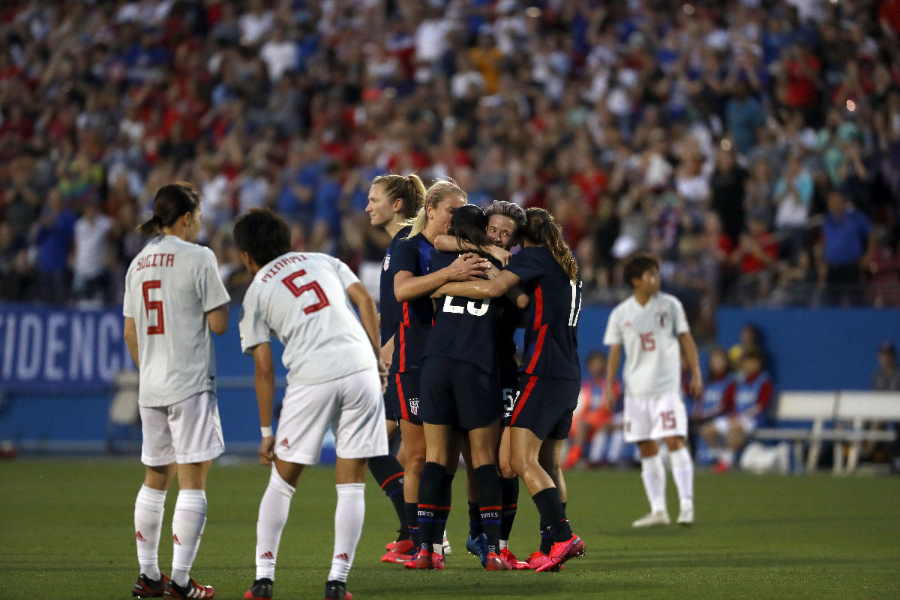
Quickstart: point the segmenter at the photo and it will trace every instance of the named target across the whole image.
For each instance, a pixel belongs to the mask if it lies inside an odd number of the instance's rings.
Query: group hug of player
[[[337,498],[334,551],[324,598],[350,600],[345,586],[362,530],[366,464],[396,509],[401,535],[388,545],[382,561],[416,569],[444,569],[445,526],[451,507],[451,483],[461,455],[467,467],[470,531],[466,546],[487,570],[557,571],[568,559],[584,554],[584,541],[572,532],[566,513],[566,485],[559,466],[562,443],[568,435],[581,384],[576,337],[582,298],[576,262],[552,216],[545,210],[496,201],[485,211],[466,202],[466,193],[453,182],[440,180],[427,189],[416,175],[384,175],[372,181],[366,210],[373,226],[382,228],[392,237],[381,272],[380,317],[369,293],[345,264],[325,254],[291,252],[288,225],[269,210],[253,210],[238,218],[233,237],[252,280],[244,298],[240,326],[241,350],[253,356],[261,430],[260,461],[273,466],[257,520],[256,576],[244,599],[272,599],[279,543],[303,466],[317,464],[326,432],[335,432]],[[127,270],[124,307],[126,342],[139,371],[145,478],[135,503],[135,533],[140,573],[131,593],[137,597],[213,599],[216,591],[189,578],[206,520],[206,476],[211,462],[225,450],[215,396],[215,362],[210,334],[226,331],[228,298],[211,251],[193,243],[200,228],[200,199],[192,185],[179,183],[163,186],[154,197],[154,216],[141,229],[153,237]],[[696,351],[679,301],[659,291],[659,266],[651,257],[636,257],[625,270],[636,294],[613,311],[604,341],[612,346],[608,371],[616,373],[625,346],[626,440],[639,442],[650,514],[635,525],[669,523],[665,505],[665,472],[655,441],[665,439],[681,501],[680,524],[693,522],[692,464],[684,444],[688,422],[678,393],[681,343],[692,371],[694,393],[702,388]],[[508,547],[521,477],[540,514],[540,548],[523,562]],[[174,552],[171,579],[160,572],[157,555],[168,483],[175,472],[180,486],[172,522]],[[269,339],[273,333],[282,344],[288,382],[277,430],[273,430],[274,369]],[[519,363],[513,334],[521,326],[526,333]],[[389,454],[389,440],[400,434],[397,456]]]

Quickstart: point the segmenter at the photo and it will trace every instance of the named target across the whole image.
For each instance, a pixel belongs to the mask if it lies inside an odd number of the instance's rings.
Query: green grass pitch
[[[464,477],[457,477],[449,533],[454,549],[444,572],[406,572],[400,567],[378,563],[382,546],[392,536],[393,512],[375,483],[368,481],[366,525],[348,586],[356,599],[443,598],[509,599],[514,598],[900,598],[900,478],[765,477],[698,473],[696,484],[697,524],[692,528],[671,527],[640,531],[630,530],[630,521],[647,510],[637,471],[631,472],[569,472],[569,516],[587,545],[587,557],[573,561],[559,574],[520,572],[485,573],[464,550],[466,527]],[[23,460],[0,463],[0,598],[37,600],[126,599],[137,571],[132,531],[132,504],[143,473],[138,461],[98,460]],[[209,521],[193,574],[202,582],[216,586],[219,600],[239,599],[252,579],[256,512],[268,475],[263,466],[242,464],[214,467],[209,482]],[[334,499],[333,471],[316,467],[303,474],[282,542],[275,597],[283,600],[320,598],[331,555]],[[511,547],[522,557],[536,547],[536,512],[524,489]],[[166,535],[161,544],[161,564],[168,573],[172,547]],[[175,493],[170,492],[164,530],[169,532]],[[669,480],[669,507],[673,515],[678,504]]]

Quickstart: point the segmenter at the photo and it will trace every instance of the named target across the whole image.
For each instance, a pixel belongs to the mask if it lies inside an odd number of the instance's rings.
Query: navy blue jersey
[[[403,373],[421,368],[424,357],[425,345],[434,317],[433,303],[429,294],[422,297],[400,303],[394,350],[391,368],[391,373]],[[409,239],[403,237],[397,243],[393,251],[391,259],[395,272],[408,271],[415,276],[423,276],[432,272],[432,256],[436,251],[433,245],[420,233]]]
[[[497,366],[497,339],[499,316],[506,298],[476,300],[457,296],[446,296],[437,300],[434,325],[429,335],[424,356],[444,357],[473,364],[482,371],[493,374]],[[433,257],[432,265],[435,270],[448,266],[458,257],[459,253],[436,252]]]
[[[396,262],[392,262],[392,255],[399,242],[409,234],[411,227],[407,226],[399,231],[391,241],[383,260],[380,278],[380,298],[379,302],[381,335],[381,344],[384,345],[396,333],[401,313],[401,307],[394,294],[394,277],[396,273]]]
[[[498,370],[501,376],[502,381],[516,381],[519,368],[516,356],[517,349],[514,336],[517,328],[521,326],[522,318],[522,312],[515,307],[512,302],[506,300],[498,319],[496,348],[497,352]]]
[[[580,365],[577,353],[577,324],[581,309],[581,281],[571,281],[549,251],[543,247],[526,247],[511,258],[507,269],[519,277],[521,286],[531,299],[524,318],[525,336],[525,347],[522,369],[525,374],[552,378],[580,380]]]

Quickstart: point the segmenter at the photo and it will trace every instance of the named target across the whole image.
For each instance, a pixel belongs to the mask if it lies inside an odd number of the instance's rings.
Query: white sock
[[[607,431],[599,431],[592,439],[589,451],[588,461],[591,463],[596,463],[600,461],[606,448],[606,444],[608,437]]]
[[[136,497],[134,512],[134,519],[135,535],[140,573],[153,580],[159,580],[161,575],[158,563],[158,549],[165,506],[166,490],[158,490],[142,485]]]
[[[621,458],[622,451],[624,444],[624,437],[621,429],[617,429],[613,433],[611,438],[609,450],[607,454],[609,462],[614,463],[618,463]]]
[[[352,565],[358,543],[362,533],[365,511],[365,484],[361,483],[337,484],[337,503],[335,511],[335,535],[333,559],[327,581],[339,581],[346,582]]]
[[[690,508],[693,506],[693,479],[694,471],[692,459],[687,448],[683,447],[676,451],[669,454],[673,478],[677,487],[681,509]]]
[[[651,507],[651,512],[662,512],[666,511],[666,499],[665,495],[666,477],[665,469],[661,458],[658,454],[651,457],[641,459],[642,470],[641,475],[647,497]]]
[[[509,544],[509,540],[505,540],[501,539],[499,541],[499,548],[501,552],[506,549],[507,549]]]
[[[189,574],[200,544],[206,520],[207,508],[207,501],[205,491],[194,489],[181,489],[177,498],[172,522],[173,544],[172,579],[180,586],[185,587],[189,582],[190,578]]]
[[[280,540],[284,528],[288,518],[292,498],[295,492],[295,488],[284,481],[273,466],[267,487],[260,502],[257,525],[256,566],[256,579],[268,578],[274,581],[275,568]]]

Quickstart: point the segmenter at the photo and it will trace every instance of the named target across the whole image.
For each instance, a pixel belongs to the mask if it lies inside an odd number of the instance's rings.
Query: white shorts
[[[626,397],[624,407],[624,437],[627,442],[633,442],[659,439],[676,436],[687,437],[688,422],[686,409],[679,393],[657,395],[637,397]]]
[[[174,463],[183,464],[196,463],[214,459],[221,455],[225,448],[216,396],[214,392],[206,391],[169,406],[157,407],[140,407],[143,437],[141,462],[148,466],[162,466]]]
[[[725,436],[729,433],[731,426],[732,418],[736,421],[745,434],[753,433],[757,426],[756,420],[748,417],[742,414],[738,414],[733,416],[721,416],[716,418],[713,422],[715,429],[720,435]]]
[[[288,386],[275,436],[276,440],[275,454],[281,460],[298,464],[311,465],[319,461],[323,441],[329,429],[334,430],[336,453],[339,458],[354,459],[387,455],[389,453],[380,377],[375,369],[366,369],[338,379],[318,384],[297,384]]]

